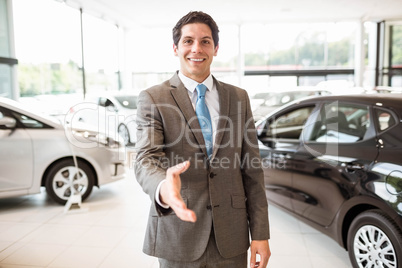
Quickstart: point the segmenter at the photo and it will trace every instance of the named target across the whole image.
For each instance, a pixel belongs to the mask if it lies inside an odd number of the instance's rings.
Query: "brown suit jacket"
[[[137,135],[135,173],[139,183],[152,200],[143,251],[147,254],[161,258],[178,261],[192,261],[198,259],[204,252],[213,227],[219,251],[224,258],[233,257],[246,252],[249,246],[249,231],[252,240],[265,240],[269,238],[268,209],[254,123],[247,93],[242,89],[214,80],[219,94],[220,113],[212,159],[207,161],[204,139],[193,107],[187,91],[176,73],[170,80],[141,92],[139,96],[137,115],[138,130]],[[158,185],[165,177],[167,168],[187,160],[190,160],[190,168],[181,175],[182,186],[181,191],[182,196],[189,209],[194,210],[198,220],[194,223],[181,221],[174,213],[159,206],[155,200],[155,193]]]

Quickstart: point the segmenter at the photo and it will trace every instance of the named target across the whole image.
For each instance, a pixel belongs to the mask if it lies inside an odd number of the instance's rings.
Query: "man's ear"
[[[174,55],[177,56],[178,56],[177,49],[178,51],[178,47],[174,44],[173,43],[173,47]]]
[[[215,56],[217,56],[218,51],[219,47],[219,45],[216,45],[215,49],[213,50],[215,50],[214,55]]]

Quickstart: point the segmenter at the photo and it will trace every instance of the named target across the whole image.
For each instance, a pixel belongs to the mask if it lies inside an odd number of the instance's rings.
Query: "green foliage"
[[[347,66],[349,62],[350,58],[354,58],[349,54],[353,53],[351,51],[351,45],[349,40],[348,39],[344,39],[337,42],[333,42],[328,44],[328,66]]]
[[[392,64],[393,66],[398,65],[402,65],[402,25],[396,25],[391,28],[393,29],[392,36]]]
[[[248,66],[264,66],[266,63],[266,57],[264,54],[260,53],[250,53],[245,55],[245,65]]]
[[[80,88],[82,83],[81,73],[76,63],[71,61],[65,64],[55,64],[43,63],[38,65],[23,63],[20,62],[18,66],[18,82],[21,96],[32,96],[40,94],[47,94],[51,93],[55,94],[60,93],[66,93],[75,92],[77,88]]]
[[[287,50],[272,51],[271,50],[267,61],[266,58],[267,58],[263,52],[259,53],[249,53],[245,55],[245,62],[246,66],[255,66],[278,65],[287,65],[310,66],[348,66],[353,57],[351,47],[350,40],[346,38],[337,42],[332,42],[328,44],[328,48],[325,47],[325,43],[320,39],[320,35],[316,34],[303,42],[299,42],[303,44],[294,45]],[[328,56],[327,63],[325,63],[325,50],[328,49]]]

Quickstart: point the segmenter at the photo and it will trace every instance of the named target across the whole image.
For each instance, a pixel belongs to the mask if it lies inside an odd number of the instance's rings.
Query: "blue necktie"
[[[196,86],[197,94],[197,99],[195,111],[199,121],[204,139],[208,156],[209,157],[211,157],[213,149],[212,136],[212,124],[210,114],[205,101],[205,95],[207,88],[204,84],[200,84]]]

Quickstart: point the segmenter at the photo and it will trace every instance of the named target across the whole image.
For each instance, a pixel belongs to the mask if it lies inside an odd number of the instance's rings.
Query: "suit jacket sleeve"
[[[158,108],[150,94],[146,91],[142,91],[139,96],[138,100],[137,115],[137,132],[136,155],[136,159],[134,166],[136,178],[142,188],[150,197],[152,201],[152,208],[160,215],[171,212],[171,209],[166,209],[158,205],[155,199],[156,190],[160,182],[166,178],[166,168],[161,160],[165,155],[163,148],[163,141],[164,143],[162,122],[158,110]]]
[[[265,192],[264,181],[264,177],[261,165],[261,160],[259,152],[257,137],[249,99],[246,93],[246,124],[242,148],[242,157],[244,165],[242,171],[243,182],[247,198],[246,206],[249,217],[249,225],[251,237],[252,240],[264,240],[269,239],[268,205]]]

